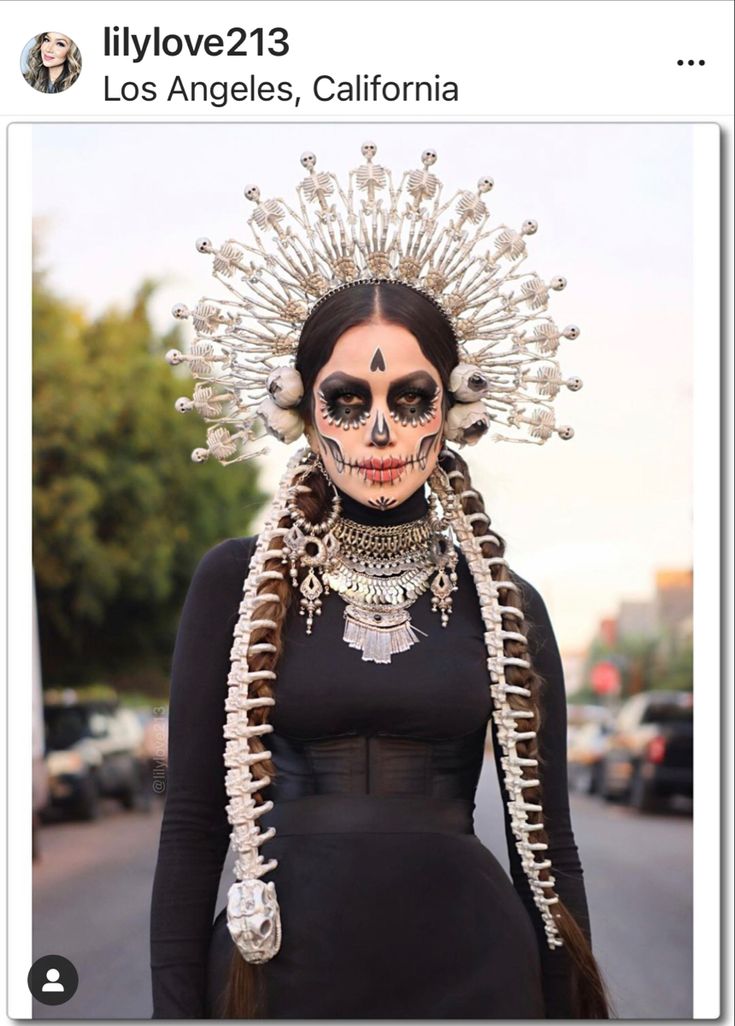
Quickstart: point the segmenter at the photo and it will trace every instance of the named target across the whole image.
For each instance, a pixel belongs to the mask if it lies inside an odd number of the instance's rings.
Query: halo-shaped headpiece
[[[432,170],[438,155],[432,148],[423,151],[420,168],[404,172],[397,187],[390,170],[376,162],[377,146],[369,142],[362,145],[363,164],[350,171],[344,185],[332,172],[318,171],[316,155],[306,151],[300,159],[307,173],[297,187],[297,210],[281,198],[263,199],[259,187],[249,184],[244,191],[253,208],[247,222],[253,241],[227,240],[217,249],[208,238],[197,239],[196,250],[213,256],[213,274],[227,289],[229,296],[201,299],[192,310],[179,303],[171,311],[177,319],[191,318],[196,334],[187,354],[171,349],[165,356],[172,365],[186,363],[197,383],[192,396],[176,400],[178,412],[197,411],[209,425],[206,448],[195,448],[191,457],[199,463],[213,456],[226,466],[261,454],[251,446],[263,423],[270,434],[286,442],[296,441],[305,426],[296,410],[304,393],[294,360],[302,328],[314,308],[335,292],[366,282],[397,282],[423,293],[441,308],[454,329],[459,360],[449,383],[453,401],[445,431],[450,441],[472,444],[495,426],[507,427],[513,434],[492,433],[493,440],[544,444],[554,433],[567,440],[575,434],[569,425],[556,426],[553,402],[563,386],[575,391],[583,386],[579,377],[564,377],[555,358],[561,339],[577,339],[580,329],[572,324],[560,330],[546,312],[551,291],[563,290],[567,280],[559,275],[548,280],[521,268],[527,257],[526,241],[539,227],[534,220],[526,220],[517,230],[502,224],[492,227],[486,199],[494,180],[483,174],[474,189],[461,189],[442,203],[443,185]]]

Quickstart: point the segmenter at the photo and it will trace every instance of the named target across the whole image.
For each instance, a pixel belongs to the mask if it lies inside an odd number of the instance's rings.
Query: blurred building
[[[617,633],[619,640],[636,636],[651,637],[657,633],[658,625],[658,613],[656,601],[650,600],[648,601],[624,601],[620,603],[617,620]]]
[[[692,637],[693,597],[693,574],[691,569],[663,569],[656,571],[654,596],[649,600],[624,600],[620,602],[617,616],[600,619],[596,639],[609,647],[613,647],[620,641],[638,636],[653,638],[659,634],[678,642]]]
[[[663,569],[656,572],[655,581],[655,601],[657,621],[659,628],[680,640],[684,640],[692,636],[693,600],[693,573],[691,569]]]
[[[608,617],[600,620],[598,628],[598,639],[605,645],[609,647],[614,647],[617,641],[618,636],[617,621],[616,617]]]
[[[584,672],[587,654],[586,650],[566,650],[561,653],[564,674],[565,688],[568,697],[581,689],[585,681]]]

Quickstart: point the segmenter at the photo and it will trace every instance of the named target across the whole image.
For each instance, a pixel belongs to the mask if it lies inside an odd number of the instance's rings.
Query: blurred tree
[[[143,282],[127,311],[111,308],[96,320],[89,320],[81,309],[51,293],[42,271],[35,269],[33,303],[33,550],[45,685],[87,682],[98,678],[140,686],[141,676],[159,681],[167,673],[178,616],[195,565],[206,549],[225,537],[246,535],[265,496],[257,489],[257,469],[248,462],[226,470],[216,462],[193,466],[189,454],[202,440],[205,428],[200,418],[177,415],[173,408],[175,399],[192,387],[189,375],[177,375],[162,358],[166,349],[181,344],[179,324],[163,337],[157,337],[148,317],[148,304],[156,283]]]
[[[693,686],[693,642],[691,637],[679,638],[671,633],[659,654],[659,669],[654,687],[667,690],[691,690]]]

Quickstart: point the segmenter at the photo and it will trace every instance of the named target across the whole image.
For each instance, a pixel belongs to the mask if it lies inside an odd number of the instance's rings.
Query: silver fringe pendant
[[[438,514],[436,498],[430,494],[430,512],[418,520],[398,525],[361,525],[337,515],[324,539],[325,545],[331,541],[327,557],[319,563],[324,591],[332,590],[345,601],[343,640],[352,648],[361,652],[362,661],[389,664],[394,655],[407,651],[419,641],[419,634],[425,634],[412,625],[409,609],[428,588],[432,592],[432,611],[440,614],[442,626],[447,626],[452,606],[451,593],[457,589],[457,557],[450,528]]]
[[[362,651],[362,661],[389,664],[392,656],[408,650],[419,640],[416,631],[411,624],[410,616],[407,610],[383,607],[368,609],[349,604],[344,608],[345,626],[343,639],[350,647]]]

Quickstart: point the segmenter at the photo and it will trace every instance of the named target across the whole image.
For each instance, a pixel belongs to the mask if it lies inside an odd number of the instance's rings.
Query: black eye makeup
[[[361,379],[338,373],[334,373],[323,380],[318,391],[318,396],[322,413],[328,423],[346,430],[357,428],[366,423],[369,416],[372,403],[372,397],[369,384]]]
[[[435,415],[438,398],[438,387],[436,382],[428,373],[421,371],[397,380],[391,384],[388,394],[388,409],[392,419],[403,426],[415,427],[428,423]]]

